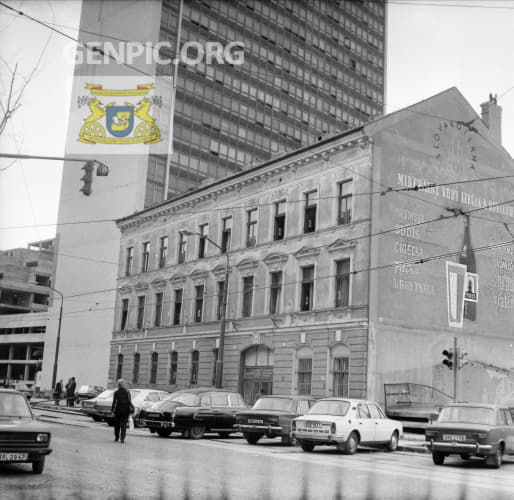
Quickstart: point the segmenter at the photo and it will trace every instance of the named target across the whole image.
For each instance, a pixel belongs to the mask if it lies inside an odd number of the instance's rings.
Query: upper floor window
[[[223,302],[225,286],[225,281],[219,281],[218,283],[217,298],[217,304],[216,317],[219,321],[222,317],[223,313]]]
[[[149,379],[150,384],[156,384],[157,380],[158,359],[158,353],[156,352],[152,352],[151,357],[151,364],[150,377],[150,381]]]
[[[301,301],[300,308],[303,311],[308,311],[312,309],[313,305],[314,276],[314,266],[302,267],[301,297]]]
[[[252,247],[256,245],[257,225],[257,208],[247,211],[247,230],[246,247]]]
[[[187,243],[187,238],[183,233],[179,233],[178,255],[178,263],[182,263],[185,262]]]
[[[176,384],[177,375],[178,363],[178,352],[174,351],[170,353],[170,357],[169,362],[170,360],[169,373],[169,384]]]
[[[336,261],[335,291],[335,307],[345,307],[349,305],[350,276],[350,259],[346,259],[342,260]]]
[[[136,352],[135,354],[134,352],[133,363],[133,373],[132,380],[133,384],[137,384],[139,382],[140,362],[140,354]]]
[[[349,393],[349,358],[346,356],[342,357],[335,357],[333,360],[333,395],[339,397],[348,397]]]
[[[345,181],[338,184],[339,191],[338,196],[338,224],[348,224],[351,222],[352,218],[351,201],[352,203],[352,179]]]
[[[314,232],[316,229],[316,223],[317,201],[317,191],[312,191],[305,194],[304,225],[304,233]]]
[[[159,259],[159,268],[162,268],[166,266],[168,251],[168,236],[165,236],[160,238]]]
[[[194,322],[201,322],[202,320],[203,307],[204,293],[204,285],[199,285],[195,287],[195,299]]]
[[[116,379],[118,380],[122,378],[123,372],[123,354],[119,353],[117,358],[117,362]]]
[[[232,226],[232,217],[231,216],[222,219],[222,227],[221,248],[221,252],[224,253],[228,252],[230,249],[231,238]]]
[[[312,377],[312,358],[299,358],[298,361],[298,395],[311,395]]]
[[[199,362],[199,354],[200,354],[198,350],[194,350],[191,355],[191,366],[190,381],[190,385],[196,385],[198,384]]]
[[[285,212],[286,206],[286,202],[283,200],[276,203],[275,204],[274,228],[274,232],[273,236],[274,240],[281,240],[284,238],[285,230],[285,219],[286,215]]]
[[[160,292],[155,294],[155,309],[154,326],[159,327],[157,326],[161,326],[162,318],[163,295],[163,294],[164,293]]]
[[[120,330],[124,331],[127,327],[128,322],[129,302],[129,298],[124,298],[126,299],[122,299],[121,318]]]
[[[175,292],[174,312],[173,315],[173,325],[179,325],[181,321],[181,314],[183,298],[183,290],[178,288]]]
[[[206,253],[208,233],[208,224],[203,224],[199,226],[199,241],[198,258],[200,259],[205,257]]]
[[[150,243],[149,241],[142,243],[142,262],[141,271],[143,272],[147,272],[149,267],[150,249]]]
[[[248,276],[243,278],[243,293],[242,316],[247,317],[251,316],[252,310],[253,295],[253,291],[254,277],[252,276]]]
[[[145,296],[140,296],[139,295],[138,300],[137,318],[136,327],[138,329],[142,329],[144,320],[145,304]]]
[[[132,274],[133,263],[134,253],[134,249],[132,246],[127,248],[126,262],[125,275],[128,276]]]
[[[282,272],[280,271],[270,273],[271,275],[270,301],[270,314],[278,314],[280,306],[280,301],[282,285]]]

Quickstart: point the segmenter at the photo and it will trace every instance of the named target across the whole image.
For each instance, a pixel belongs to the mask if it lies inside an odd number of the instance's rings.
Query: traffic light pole
[[[458,398],[457,397],[458,375],[459,367],[459,354],[457,344],[457,338],[455,335],[454,339],[454,343],[453,350],[454,355],[453,378],[453,402],[457,402]]]

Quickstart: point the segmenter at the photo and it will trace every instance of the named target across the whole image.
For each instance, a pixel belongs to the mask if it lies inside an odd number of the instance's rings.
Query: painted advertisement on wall
[[[378,181],[386,189],[378,199],[379,213],[378,234],[378,320],[420,329],[449,329],[447,261],[462,265],[481,287],[478,300],[464,300],[464,326],[472,325],[483,333],[505,337],[510,336],[514,310],[514,169],[506,153],[493,143],[484,125],[456,89],[429,100],[424,111],[404,111],[374,138],[379,172]],[[469,290],[468,297],[473,297],[474,290]]]

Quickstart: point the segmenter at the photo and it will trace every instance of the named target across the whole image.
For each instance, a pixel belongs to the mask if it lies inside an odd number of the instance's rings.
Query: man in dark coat
[[[119,379],[117,382],[118,389],[114,393],[113,401],[111,411],[115,418],[115,424],[114,429],[115,437],[115,441],[125,442],[126,430],[128,419],[134,408],[131,401],[131,397],[130,393],[126,388],[125,380]]]
[[[54,400],[55,405],[59,405],[62,394],[63,388],[63,382],[61,378],[56,384],[54,388],[53,394]]]

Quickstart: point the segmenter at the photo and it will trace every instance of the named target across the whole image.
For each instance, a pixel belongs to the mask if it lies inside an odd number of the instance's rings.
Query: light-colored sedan
[[[403,428],[400,422],[387,418],[381,408],[376,402],[360,399],[334,398],[321,399],[310,409],[306,415],[294,419],[292,425],[292,435],[306,452],[311,452],[316,445],[335,445],[338,450],[348,454],[354,454],[359,445],[371,446],[384,445],[388,451],[396,451],[399,439],[402,434]]]

